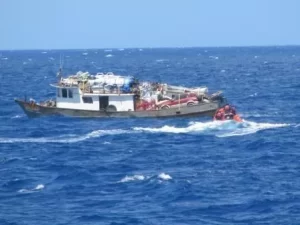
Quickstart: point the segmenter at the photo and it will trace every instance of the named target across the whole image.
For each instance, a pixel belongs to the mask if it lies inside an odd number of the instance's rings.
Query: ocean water
[[[24,51],[1,51],[0,66],[0,225],[38,225],[145,224],[219,224],[300,224],[300,113],[300,47],[285,47],[219,48],[130,49],[56,50]],[[213,122],[210,117],[154,119],[88,119],[56,117],[43,117],[29,120],[13,101],[14,97],[32,97],[38,101],[54,97],[56,91],[48,84],[55,82],[61,54],[64,59],[63,66],[65,75],[79,71],[100,72],[112,72],[125,75],[133,75],[142,80],[166,82],[176,85],[197,86],[206,85],[211,92],[222,90],[230,103],[235,105],[244,122],[239,124],[234,122]]]

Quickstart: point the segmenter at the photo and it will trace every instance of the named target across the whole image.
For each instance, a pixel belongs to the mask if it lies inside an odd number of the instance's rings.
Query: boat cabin
[[[104,110],[111,111],[134,111],[134,94],[132,93],[123,94],[111,93],[86,93],[82,91],[77,87],[64,87],[56,86],[57,89],[56,94],[56,108],[75,109],[81,110],[106,111]]]

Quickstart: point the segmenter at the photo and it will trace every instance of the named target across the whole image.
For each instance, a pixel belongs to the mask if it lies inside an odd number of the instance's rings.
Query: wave
[[[255,133],[261,130],[277,128],[283,127],[290,126],[290,124],[282,124],[260,123],[252,122],[243,120],[245,121],[241,123],[233,121],[224,121],[202,122],[192,122],[186,127],[181,127],[169,126],[167,125],[160,128],[146,128],[138,127],[134,128],[134,130],[154,133],[158,133],[162,132],[167,133],[199,133],[203,134],[214,135],[218,137],[227,137],[232,136],[245,135]]]
[[[117,135],[121,134],[128,133],[128,130],[123,130],[118,129],[114,130],[96,130],[84,135],[75,135],[71,134],[54,137],[50,137],[32,138],[0,138],[0,143],[23,143],[21,142],[28,143],[74,143],[84,141],[91,138],[96,138],[101,136],[110,135]]]
[[[145,180],[145,176],[143,175],[135,175],[131,176],[126,176],[119,181],[121,183],[132,181],[138,180],[140,181]]]
[[[171,180],[172,178],[169,174],[163,173],[162,173],[158,175],[158,179],[159,178],[163,180]]]
[[[65,143],[72,143],[81,142],[93,138],[97,138],[103,136],[112,135],[129,134],[146,132],[153,133],[174,133],[178,134],[187,133],[193,134],[214,135],[218,137],[240,136],[255,133],[261,130],[272,129],[284,127],[291,126],[291,124],[279,123],[280,124],[264,123],[258,123],[249,121],[245,121],[241,123],[238,123],[234,121],[213,121],[209,122],[190,122],[187,127],[179,127],[166,125],[162,127],[158,128],[148,127],[134,127],[130,129],[97,130],[91,132],[83,135],[67,134],[61,136],[51,137],[46,137],[12,138],[6,138],[4,137],[0,138],[0,143]],[[109,142],[104,142],[104,144],[112,144]]]

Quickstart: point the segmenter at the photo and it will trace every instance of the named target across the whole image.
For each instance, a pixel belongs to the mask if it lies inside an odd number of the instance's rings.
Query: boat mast
[[[60,82],[62,78],[62,72],[63,74],[62,70],[63,71],[62,67],[63,69],[63,63],[64,63],[63,59],[63,55],[61,53],[60,55],[60,67],[58,73],[57,71],[58,84]]]

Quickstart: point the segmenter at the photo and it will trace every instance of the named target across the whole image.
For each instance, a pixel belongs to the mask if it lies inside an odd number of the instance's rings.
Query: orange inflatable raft
[[[225,105],[225,106],[217,110],[215,114],[213,119],[216,120],[222,121],[229,120],[233,120],[237,122],[242,122],[242,121],[241,117],[237,114],[234,108],[228,105]]]

